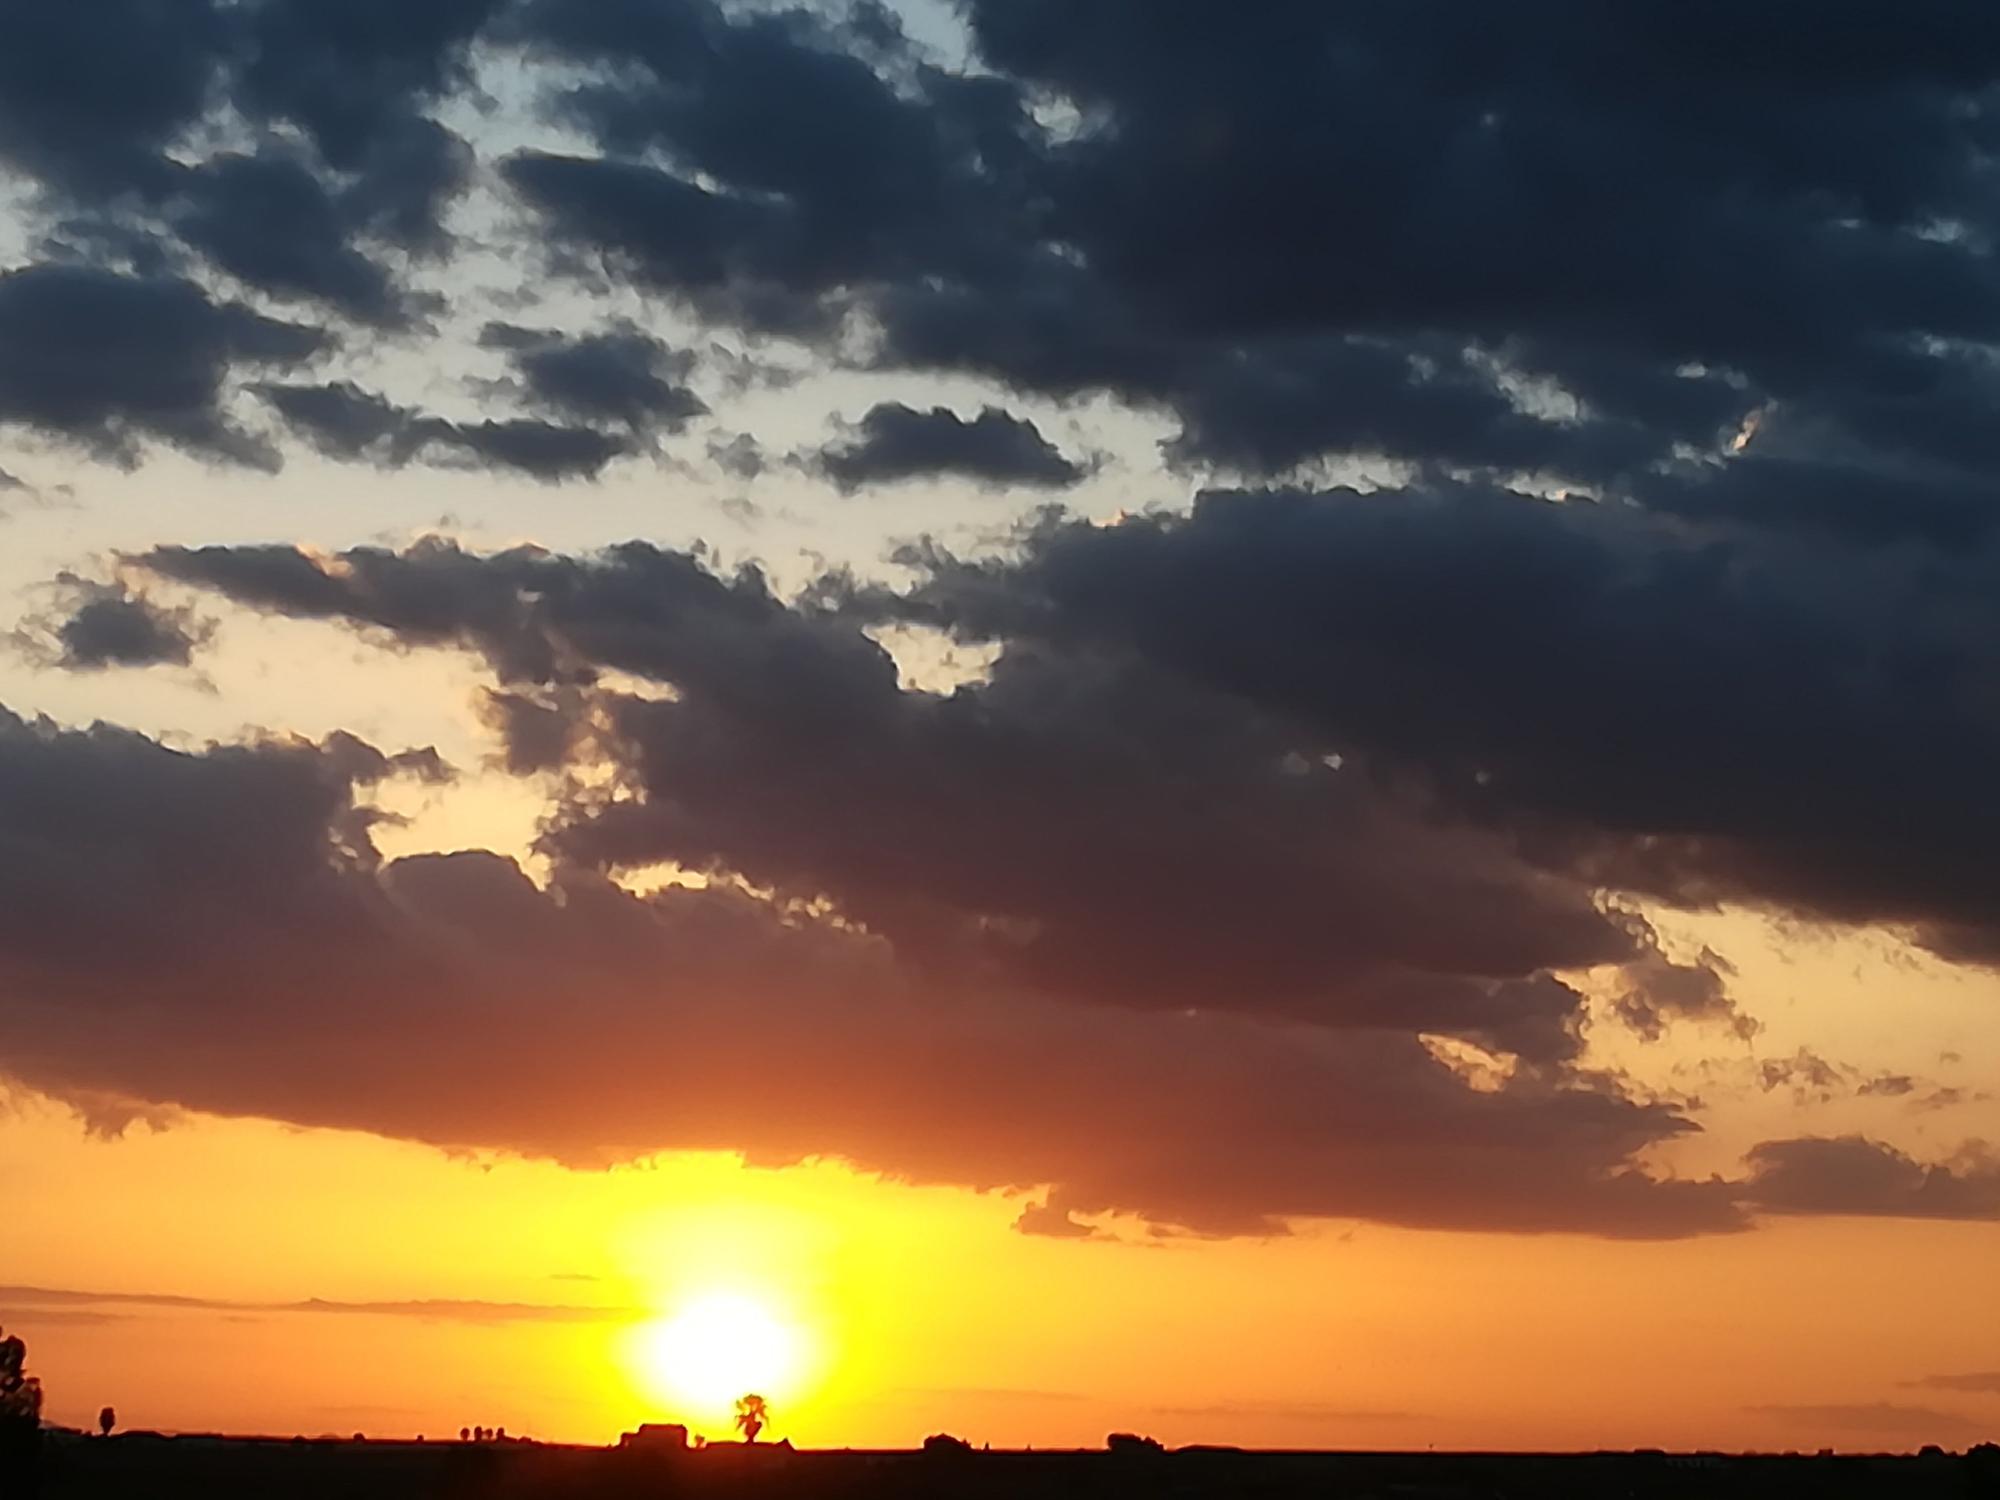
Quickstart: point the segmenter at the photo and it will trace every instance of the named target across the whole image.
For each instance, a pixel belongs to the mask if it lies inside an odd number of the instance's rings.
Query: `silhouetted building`
[[[689,1435],[686,1425],[669,1423],[647,1423],[641,1425],[634,1431],[622,1434],[619,1441],[620,1448],[648,1452],[686,1452],[689,1446]]]

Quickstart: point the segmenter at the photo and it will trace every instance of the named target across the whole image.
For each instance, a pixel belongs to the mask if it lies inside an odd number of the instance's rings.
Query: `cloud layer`
[[[123,730],[0,716],[0,1070],[67,1099],[179,1105],[600,1162],[673,1146],[738,1149],[763,1162],[828,1154],[908,1178],[1037,1190],[1022,1230],[1085,1239],[1104,1210],[1195,1233],[1271,1232],[1297,1217],[1640,1236],[1736,1229],[1761,1212],[2000,1217],[1992,1156],[1977,1147],[1928,1162],[1861,1136],[1765,1140],[1729,1179],[1676,1180],[1663,1164],[1696,1115],[1592,1064],[1591,1027],[1753,1037],[1724,955],[1670,952],[1638,909],[1737,907],[1902,935],[1952,962],[2000,964],[1996,807],[2000,350],[2000,19],[1949,0],[1840,8],[1803,35],[1781,7],[1661,0],[1371,7],[966,0],[930,49],[879,4],[727,10],[707,0],[106,1],[3,23],[0,149],[24,235],[0,277],[0,432],[130,468],[164,447],[203,463],[273,471],[298,451],[365,469],[474,468],[557,486],[638,462],[751,487],[778,450],[731,407],[807,371],[851,393],[788,466],[832,506],[977,489],[1088,495],[1108,472],[1161,488],[1115,519],[1048,509],[978,546],[911,539],[878,574],[830,568],[794,595],[697,547],[298,546],[133,544],[112,583],[76,576],[23,634],[43,662],[76,671],[198,665],[210,628],[187,594],[477,659],[506,769],[550,789],[541,884],[487,850],[384,859],[372,786],[452,773],[435,754],[268,734],[192,750]],[[882,642],[902,630],[977,649],[990,666],[949,691],[916,686]],[[1084,424],[1103,412],[1159,434],[1159,452],[1099,450]],[[1803,1051],[1768,1086],[1820,1087]]]

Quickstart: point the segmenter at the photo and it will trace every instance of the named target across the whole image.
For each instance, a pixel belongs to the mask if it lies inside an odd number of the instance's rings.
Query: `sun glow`
[[[717,1291],[697,1296],[669,1316],[636,1328],[631,1358],[641,1387],[649,1397],[669,1406],[672,1418],[709,1424],[721,1436],[739,1397],[749,1393],[765,1395],[778,1407],[797,1390],[804,1354],[804,1340],[798,1328],[777,1316],[762,1301],[742,1293]]]

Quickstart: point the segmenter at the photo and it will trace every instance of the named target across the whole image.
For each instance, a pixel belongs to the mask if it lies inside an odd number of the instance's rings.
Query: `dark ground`
[[[475,1500],[497,1497],[770,1496],[794,1500],[844,1500],[848,1497],[1048,1496],[1407,1497],[1611,1496],[1992,1497],[2000,1500],[2000,1453],[1914,1457],[1741,1457],[1640,1454],[1537,1455],[1281,1453],[1194,1449],[1152,1454],[1065,1452],[943,1454],[762,1450],[749,1456],[734,1448],[674,1456],[525,1443],[487,1444],[171,1438],[135,1432],[103,1440],[51,1435],[40,1456],[39,1500],[98,1500],[102,1497],[361,1497]],[[0,1478],[0,1500],[28,1500],[34,1482],[19,1471]]]

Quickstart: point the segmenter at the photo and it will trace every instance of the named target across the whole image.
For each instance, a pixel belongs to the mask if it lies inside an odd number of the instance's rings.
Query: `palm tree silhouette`
[[[754,1443],[768,1421],[768,1404],[763,1396],[755,1394],[747,1394],[737,1400],[734,1422],[737,1428],[743,1432],[746,1442]]]

